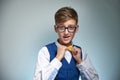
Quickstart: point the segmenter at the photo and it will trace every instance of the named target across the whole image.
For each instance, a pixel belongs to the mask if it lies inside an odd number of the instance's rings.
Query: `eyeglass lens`
[[[60,32],[64,32],[66,29],[70,32],[74,32],[77,26],[77,25],[72,26],[74,25],[71,26],[71,25],[67,27],[62,25],[61,25],[57,26],[57,27],[59,31]]]

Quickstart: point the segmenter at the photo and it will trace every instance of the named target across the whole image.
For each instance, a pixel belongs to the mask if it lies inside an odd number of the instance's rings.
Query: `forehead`
[[[67,20],[68,21],[61,23],[56,24],[58,25],[62,25],[66,26],[71,25],[76,25],[76,20],[72,19],[71,19]]]

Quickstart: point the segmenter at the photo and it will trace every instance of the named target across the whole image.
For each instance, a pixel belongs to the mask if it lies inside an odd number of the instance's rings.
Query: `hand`
[[[65,52],[67,48],[66,46],[60,45],[57,47],[57,53],[56,58],[60,61],[61,61],[65,54]]]
[[[72,54],[74,58],[77,62],[79,65],[82,61],[82,60],[80,56],[81,56],[81,50],[78,48],[74,46],[71,51]]]

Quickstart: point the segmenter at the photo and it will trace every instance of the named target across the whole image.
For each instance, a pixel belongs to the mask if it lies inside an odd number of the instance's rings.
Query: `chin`
[[[59,39],[59,42],[64,45],[67,45],[71,43],[72,42],[71,39],[66,40],[62,39]]]

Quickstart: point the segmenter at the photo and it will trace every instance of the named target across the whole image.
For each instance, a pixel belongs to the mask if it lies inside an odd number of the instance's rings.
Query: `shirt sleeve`
[[[82,52],[82,61],[79,65],[78,63],[77,66],[80,71],[81,79],[84,80],[99,80],[99,77],[94,67],[91,62],[89,57],[88,54],[86,54],[83,50]]]
[[[33,80],[54,80],[54,79],[56,76],[58,72],[58,71],[62,65],[62,63],[56,58],[54,58],[50,63],[50,56],[47,48],[45,47],[43,47],[39,52],[38,57],[37,64],[36,62],[36,67]]]

